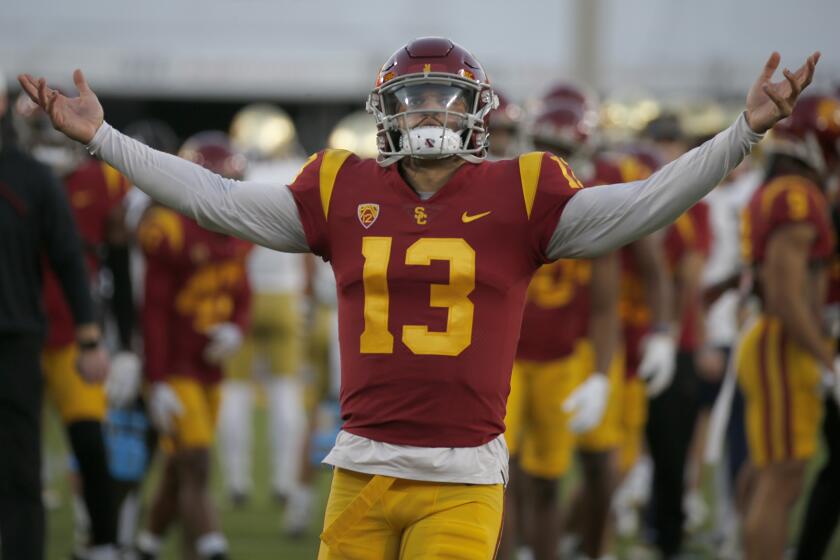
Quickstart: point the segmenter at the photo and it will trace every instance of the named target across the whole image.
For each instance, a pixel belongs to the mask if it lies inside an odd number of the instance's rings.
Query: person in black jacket
[[[94,320],[94,313],[81,244],[64,190],[48,169],[20,151],[15,145],[4,117],[8,108],[4,78],[0,75],[0,179],[0,558],[43,559],[44,539],[44,514],[41,502],[41,455],[40,422],[43,379],[40,367],[40,357],[46,325],[41,298],[42,259],[46,257],[57,276],[74,316],[79,347],[78,370],[87,382],[103,382],[108,370],[108,357],[101,343],[100,329]]]

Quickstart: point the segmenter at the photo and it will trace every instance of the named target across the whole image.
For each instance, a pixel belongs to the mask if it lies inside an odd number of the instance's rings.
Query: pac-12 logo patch
[[[357,210],[358,218],[363,227],[367,229],[375,222],[379,215],[379,205],[375,203],[364,203],[358,205]]]

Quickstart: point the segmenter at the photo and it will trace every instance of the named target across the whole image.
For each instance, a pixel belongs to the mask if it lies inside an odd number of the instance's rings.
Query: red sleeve
[[[538,256],[539,262],[544,263],[551,261],[546,254],[546,249],[566,205],[571,198],[582,188],[582,184],[578,180],[566,162],[557,156],[547,152],[542,154],[539,170],[539,177],[531,209],[527,208],[528,194],[526,175],[523,171],[523,159],[533,155],[528,153],[520,159],[520,168],[528,215],[531,236],[532,251]]]
[[[174,273],[177,268],[179,248],[183,241],[179,218],[170,211],[160,208],[153,208],[141,223],[138,233],[138,241],[146,259],[145,282],[145,293],[142,314],[146,376],[151,383],[167,378],[172,339],[172,334],[166,326],[171,324],[177,289],[177,280]]]
[[[290,186],[291,191],[295,199],[309,248],[315,254],[329,261],[329,248],[326,213],[323,206],[320,181],[321,169],[324,158],[327,151],[322,151],[310,156]]]

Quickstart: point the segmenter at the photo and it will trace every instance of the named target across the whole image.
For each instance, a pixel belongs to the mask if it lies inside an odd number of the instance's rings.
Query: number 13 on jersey
[[[471,344],[474,306],[469,297],[475,287],[475,251],[463,238],[421,238],[407,248],[405,255],[405,264],[412,266],[428,266],[436,260],[449,262],[449,284],[430,284],[430,306],[448,309],[446,331],[430,331],[427,325],[404,325],[402,331],[402,341],[414,354],[427,355],[457,356]],[[393,354],[394,337],[389,329],[389,304],[390,298],[387,272],[392,253],[392,237],[362,237],[364,301],[364,329],[360,338],[360,352],[364,354]]]

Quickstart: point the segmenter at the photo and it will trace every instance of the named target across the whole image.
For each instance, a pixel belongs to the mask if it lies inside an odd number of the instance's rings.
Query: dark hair
[[[685,135],[681,125],[679,117],[675,113],[665,112],[647,123],[642,133],[642,137],[647,138],[656,142],[671,142],[685,140]]]
[[[800,159],[787,154],[770,152],[768,155],[764,171],[766,179],[784,175],[796,175],[804,177],[813,182],[823,190],[825,187],[825,180],[817,171]]]

